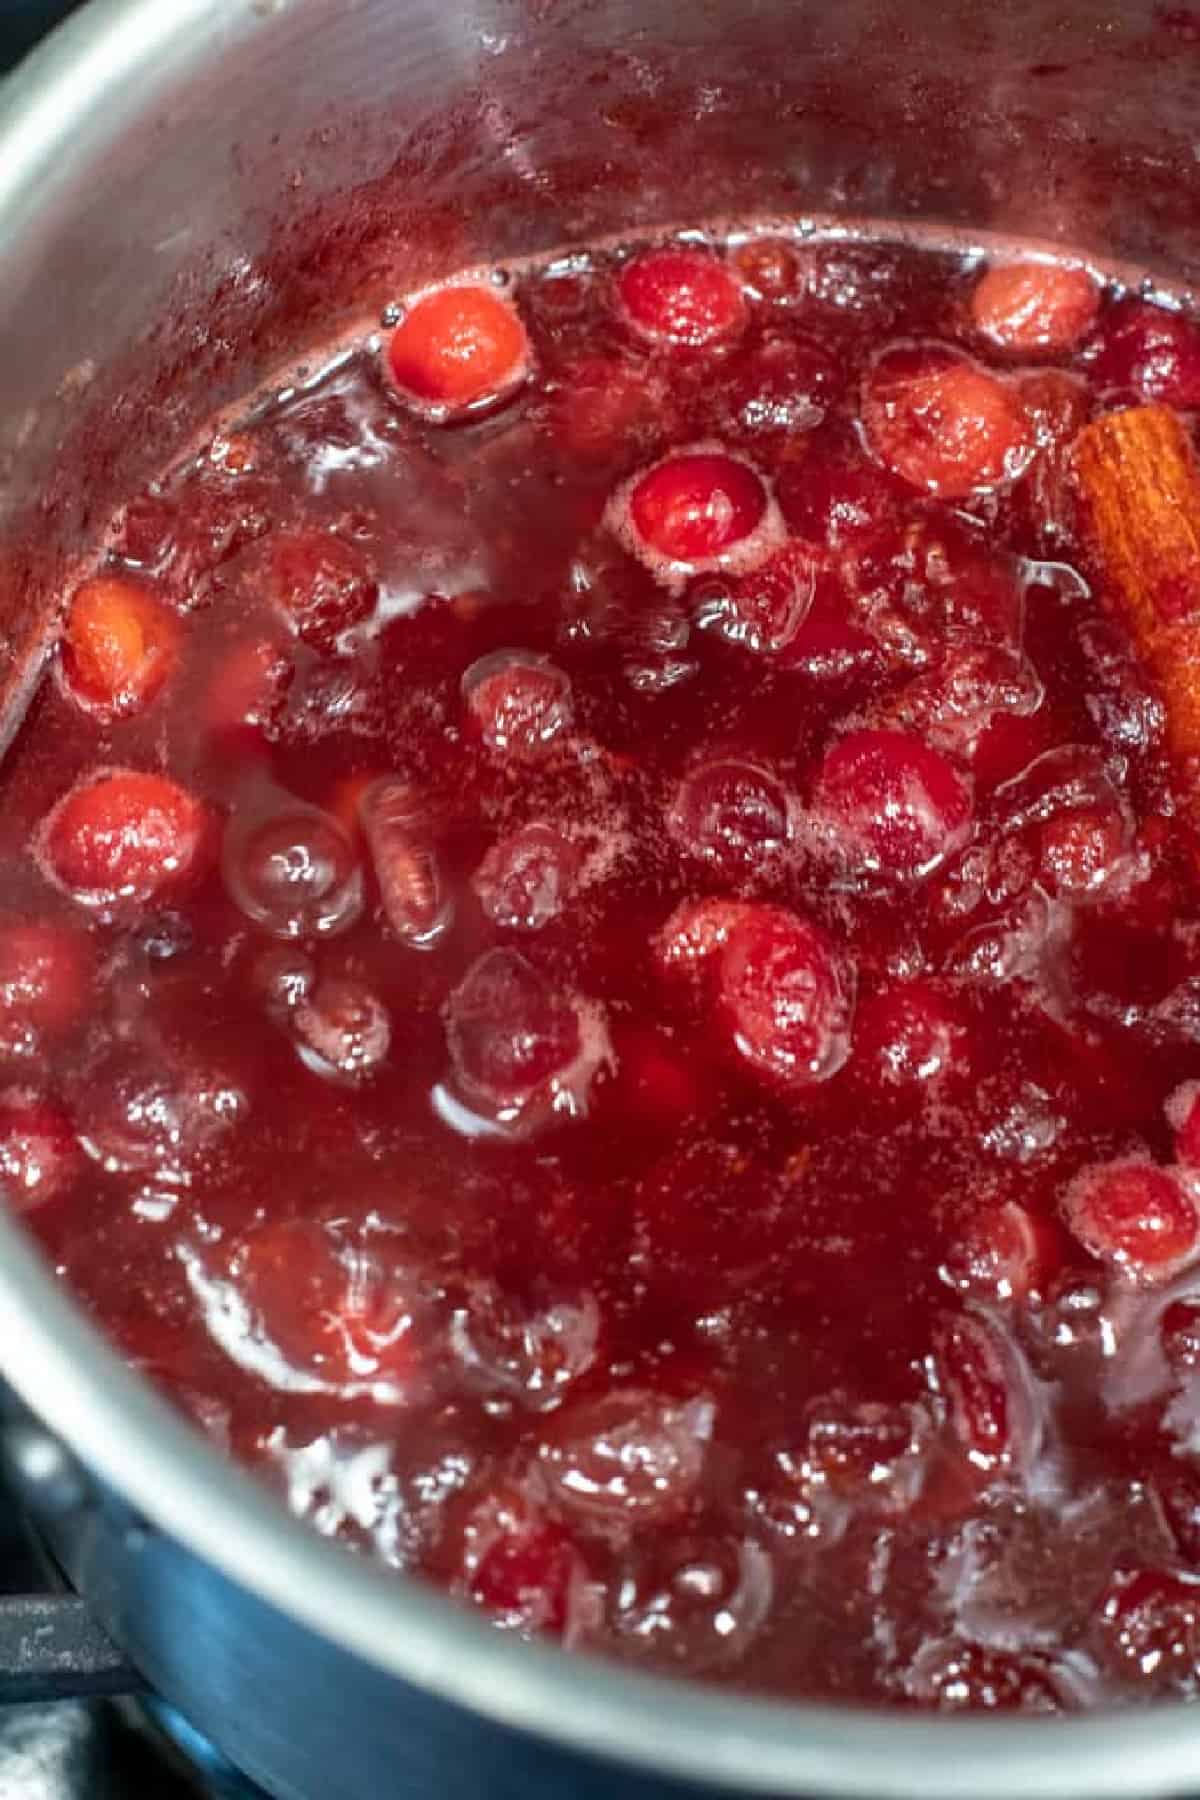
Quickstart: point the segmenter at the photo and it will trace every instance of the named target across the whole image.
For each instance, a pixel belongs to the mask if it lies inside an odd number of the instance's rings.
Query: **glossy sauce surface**
[[[130,505],[71,605],[62,655],[6,765],[0,824],[0,1173],[57,1266],[129,1357],[320,1530],[446,1585],[508,1628],[773,1693],[943,1707],[1065,1708],[1193,1693],[1200,1684],[1200,1107],[1200,907],[1157,695],[1109,612],[1076,535],[1068,447],[1088,418],[1129,401],[1200,402],[1200,332],[1183,316],[1104,288],[1087,270],[869,243],[692,235],[672,246],[600,251],[414,299],[374,338],[260,403]]]

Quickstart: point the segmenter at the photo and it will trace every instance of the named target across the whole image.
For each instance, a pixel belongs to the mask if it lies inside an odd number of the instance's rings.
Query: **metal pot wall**
[[[478,253],[501,259],[594,235],[748,210],[1031,234],[1187,281],[1200,274],[1200,15],[1134,0],[939,0],[692,0],[177,0],[94,0],[23,69],[0,104],[0,472],[0,674],[7,731],[14,729],[53,631],[54,593],[90,526],[209,414],[348,317]],[[273,1794],[311,1800],[387,1795],[671,1794],[688,1784],[727,1791],[878,1796],[1111,1796],[1194,1792],[1200,1777],[1200,1708],[1037,1724],[897,1718],[766,1703],[653,1680],[500,1637],[430,1593],[369,1568],[294,1523],[117,1363],[14,1226],[0,1217],[0,1371],[45,1427],[18,1431],[23,1484],[68,1575],[147,1680]]]

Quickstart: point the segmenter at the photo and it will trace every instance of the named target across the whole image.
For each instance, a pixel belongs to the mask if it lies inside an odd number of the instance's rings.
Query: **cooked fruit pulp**
[[[126,1354],[318,1529],[434,1579],[509,1629],[787,1696],[1043,1712],[1200,1689],[1200,1107],[1200,903],[1163,710],[1077,530],[1069,446],[1089,418],[1144,400],[1186,409],[1200,391],[1200,334],[1189,320],[1058,264],[864,241],[694,235],[461,281],[257,405],[129,504],[67,610],[64,647],[5,769],[0,947],[0,1177],[63,1275]]]

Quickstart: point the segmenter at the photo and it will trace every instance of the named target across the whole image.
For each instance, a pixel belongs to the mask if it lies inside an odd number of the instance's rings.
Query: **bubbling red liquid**
[[[119,1349],[321,1531],[440,1584],[502,1628],[763,1692],[904,1706],[1051,1712],[1200,1690],[1200,900],[1155,693],[1111,617],[1075,533],[1069,445],[1096,412],[1137,399],[1197,403],[1198,326],[1075,265],[832,237],[696,234],[459,279],[399,304],[389,327],[253,406],[131,501],[69,596],[62,654],[6,764],[0,823],[0,1187]]]

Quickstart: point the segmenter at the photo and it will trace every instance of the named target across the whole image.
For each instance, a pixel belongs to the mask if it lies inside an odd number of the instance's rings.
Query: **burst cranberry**
[[[820,827],[828,832],[834,847],[855,867],[890,879],[908,881],[925,877],[964,845],[970,835],[974,808],[971,782],[943,756],[908,734],[883,731],[857,731],[843,737],[827,754],[816,780],[812,812]]]
[[[519,756],[535,755],[570,728],[572,717],[570,679],[546,658],[528,651],[499,651],[472,665],[463,676],[462,689],[469,713],[489,748]]]
[[[226,833],[223,865],[230,896],[247,917],[273,935],[286,938],[333,934],[353,924],[362,907],[362,875],[351,844],[332,818],[316,809],[297,805],[256,823],[235,817]]]
[[[716,411],[718,429],[727,428],[743,441],[779,448],[786,442],[791,454],[790,438],[819,424],[838,385],[838,373],[829,356],[814,341],[795,335],[766,337],[737,359]]]
[[[938,1320],[934,1334],[934,1362],[938,1387],[945,1400],[951,1425],[972,1463],[985,1471],[1010,1460],[1013,1448],[1013,1403],[1007,1369],[1007,1357],[994,1327],[977,1315],[963,1314]]]
[[[293,1029],[305,1060],[319,1072],[349,1082],[358,1082],[373,1074],[386,1059],[391,1043],[391,1026],[388,1013],[376,995],[363,982],[350,976],[320,980],[309,994],[295,1003]]]
[[[443,418],[487,407],[509,396],[529,374],[531,355],[527,333],[514,306],[493,289],[475,284],[451,285],[429,293],[410,308],[392,336],[386,352],[389,375],[405,399],[433,418]]]
[[[634,532],[651,551],[679,564],[701,564],[718,559],[752,534],[765,516],[768,497],[760,479],[749,465],[716,450],[671,456],[634,481],[629,497],[629,511]]]
[[[757,858],[783,844],[789,835],[789,808],[787,796],[780,783],[767,772],[747,763],[726,761],[704,764],[691,772],[679,785],[667,817],[668,828],[677,841],[690,852],[720,864],[736,865]]]
[[[1191,1167],[1200,1167],[1200,1083],[1187,1082],[1173,1092],[1166,1104],[1166,1117],[1175,1134],[1175,1152],[1179,1161]]]
[[[201,802],[171,778],[126,768],[106,768],[84,778],[59,801],[39,828],[37,843],[41,862],[51,880],[83,904],[102,908],[118,903],[143,904],[160,896],[191,873],[207,837],[208,816]]]
[[[776,479],[779,505],[787,526],[800,540],[834,550],[844,550],[867,544],[893,523],[903,496],[898,483],[887,472],[860,458],[841,453],[831,454],[814,448],[808,455],[786,463]]]
[[[730,268],[710,252],[697,249],[666,247],[639,253],[622,268],[616,285],[622,314],[638,333],[652,341],[693,349],[709,347],[736,336],[742,330],[747,312],[741,288]]]
[[[794,246],[785,239],[774,237],[761,237],[749,240],[736,248],[732,259],[738,274],[748,290],[759,299],[776,302],[790,300],[800,292],[804,281],[804,266],[800,255]]]
[[[78,1174],[82,1159],[72,1122],[55,1102],[25,1089],[10,1089],[0,1092],[0,1196],[16,1212],[29,1212],[67,1192]]]
[[[1151,1688],[1164,1692],[1196,1693],[1200,1666],[1200,1580],[1153,1568],[1119,1569],[1101,1600],[1097,1613],[1112,1653],[1135,1670]]]
[[[1172,1367],[1178,1372],[1191,1371],[1200,1366],[1200,1303],[1192,1299],[1179,1299],[1168,1304],[1160,1321],[1160,1336],[1164,1352]]]
[[[1005,1712],[1051,1714],[1062,1711],[1062,1702],[1048,1672],[1038,1659],[956,1638],[932,1642],[923,1648],[909,1672],[906,1685],[913,1697],[943,1712]]]
[[[695,621],[699,629],[717,631],[725,640],[771,656],[792,646],[809,613],[816,588],[816,566],[804,547],[788,544],[755,569],[742,575],[707,575],[694,582],[689,593]]]
[[[128,578],[96,575],[74,593],[64,630],[62,649],[63,667],[70,692],[86,707],[107,716],[124,716],[137,712],[159,693],[178,658],[179,620],[146,588]]]
[[[1083,339],[1095,319],[1099,304],[1099,289],[1093,277],[1085,269],[1058,264],[1029,262],[995,265],[982,276],[972,294],[970,304],[972,320],[979,331],[999,348],[1024,355],[1042,352],[1068,353]]]
[[[1016,1201],[1009,1201],[978,1211],[956,1235],[941,1265],[942,1277],[965,1294],[984,1300],[1023,1300],[1042,1285],[1053,1261],[1046,1224],[1035,1218]]]
[[[1050,893],[1075,902],[1091,898],[1108,888],[1127,860],[1128,832],[1120,811],[1087,809],[1062,814],[1044,822],[1040,828],[1039,878]]]
[[[254,1228],[235,1246],[230,1269],[251,1318],[254,1336],[271,1344],[294,1369],[315,1374],[339,1385],[381,1378],[408,1383],[414,1375],[416,1337],[424,1323],[429,1301],[423,1276],[401,1255],[393,1255],[386,1237],[360,1243],[339,1241],[329,1227],[310,1219],[274,1221]]]
[[[1105,311],[1086,353],[1094,381],[1103,388],[1176,407],[1188,409],[1200,406],[1200,330],[1191,318],[1139,300],[1127,299]]]
[[[573,1404],[554,1415],[538,1446],[538,1470],[549,1500],[556,1509],[598,1533],[622,1538],[638,1526],[666,1524],[686,1511],[700,1484],[713,1427],[714,1407],[708,1399],[669,1400],[647,1389],[615,1388],[599,1398]]]
[[[473,1600],[491,1614],[495,1623],[508,1629],[569,1639],[576,1633],[587,1599],[587,1567],[565,1528],[553,1520],[519,1485],[502,1482],[481,1497],[469,1495],[470,1510],[461,1522],[453,1522],[440,1551],[440,1561],[450,1560],[453,1572]]]
[[[557,441],[567,453],[585,463],[598,464],[627,455],[630,442],[636,444],[640,435],[652,427],[664,401],[657,379],[643,367],[610,358],[596,356],[581,359],[564,369],[553,405],[552,422]]]
[[[920,1460],[928,1434],[928,1424],[920,1409],[912,1405],[849,1400],[843,1395],[832,1395],[815,1402],[809,1413],[803,1461],[813,1480],[842,1500],[870,1504],[882,1510],[900,1510],[913,1498],[920,1483]]]
[[[551,825],[534,823],[518,829],[492,846],[474,875],[472,882],[484,911],[496,924],[510,929],[537,930],[557,916],[571,892],[580,869],[579,849]]]
[[[267,571],[270,599],[301,638],[323,653],[338,649],[344,633],[372,618],[378,599],[378,584],[363,551],[355,544],[324,531],[309,529],[277,534],[270,543]]]
[[[490,1281],[472,1282],[455,1312],[451,1327],[451,1345],[471,1385],[512,1398],[533,1411],[556,1408],[567,1391],[597,1360],[602,1318],[594,1296],[587,1294],[535,1304],[507,1293]]]
[[[38,1055],[46,1045],[63,1037],[83,1016],[96,972],[96,956],[90,937],[70,926],[13,919],[0,921],[0,1057],[23,1058]]]
[[[433,823],[424,797],[407,782],[386,778],[370,785],[360,798],[359,814],[370,851],[385,916],[391,929],[402,942],[418,948],[430,948],[444,937],[453,917],[453,901],[448,894],[437,849],[432,840]]]
[[[841,1068],[849,1054],[854,979],[833,944],[818,927],[775,907],[754,908],[732,931],[720,959],[719,998],[738,1052],[755,1072],[786,1087],[801,1088],[827,1080]]]
[[[1062,1208],[1067,1225],[1087,1250],[1143,1281],[1151,1282],[1166,1279],[1195,1254],[1200,1236],[1200,1216],[1191,1186],[1175,1173],[1132,1158],[1088,1169],[1075,1178],[1063,1195]]]
[[[775,1593],[771,1557],[753,1540],[709,1533],[672,1536],[665,1541],[651,1541],[631,1555],[616,1584],[612,1626],[624,1654],[697,1673],[738,1662],[766,1623]]]
[[[1002,380],[947,349],[902,349],[889,350],[877,361],[863,388],[862,415],[869,444],[883,464],[916,488],[943,498],[961,498],[977,489],[994,487],[1016,479],[1030,458],[1032,443],[1029,421],[1015,391]]]
[[[454,1067],[465,1086],[502,1103],[523,1097],[553,1077],[562,1073],[581,1052],[581,1032],[578,1012],[517,951],[498,949],[488,952],[475,963],[447,1001],[445,1015],[447,1038]]]
[[[170,1049],[159,1043],[116,1042],[82,1067],[73,1080],[72,1101],[80,1139],[88,1153],[107,1170],[143,1173],[186,1166],[239,1125],[250,1109],[247,1095],[233,1073],[185,1050]]]
[[[918,979],[874,993],[860,1005],[855,1026],[855,1064],[874,1089],[919,1092],[944,1081],[947,1076],[967,1072],[971,1032],[964,1012],[943,988],[930,981]]]
[[[716,899],[683,902],[672,914],[655,938],[655,951],[661,966],[668,971],[698,967],[727,945],[735,929],[745,921],[753,918],[756,909],[750,903]]]

